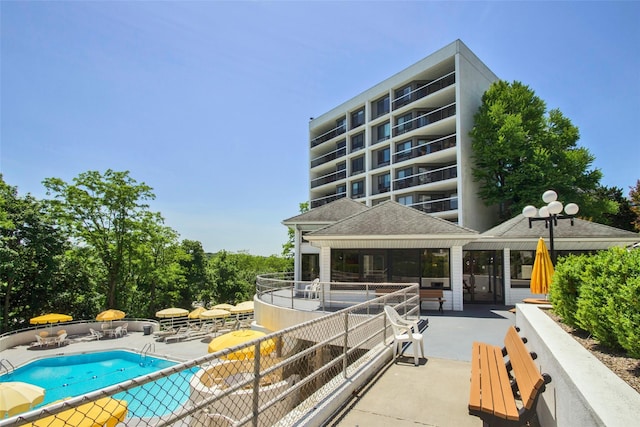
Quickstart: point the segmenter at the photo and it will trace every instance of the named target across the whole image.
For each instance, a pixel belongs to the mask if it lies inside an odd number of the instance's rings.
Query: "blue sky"
[[[308,200],[308,118],[318,116],[459,38],[501,79],[526,83],[552,108],[558,108],[581,130],[579,145],[588,148],[596,158],[594,166],[604,172],[603,185],[621,187],[626,195],[640,177],[640,143],[637,130],[640,116],[640,2],[457,2],[379,1],[181,2],[163,1],[79,2],[1,1],[0,171],[8,184],[42,199],[45,195],[42,179],[55,176],[68,181],[88,170],[128,170],[133,178],[152,187],[157,198],[150,204],[183,239],[200,240],[206,251],[245,251],[257,255],[279,254],[288,234],[281,221],[297,214],[300,203]]]

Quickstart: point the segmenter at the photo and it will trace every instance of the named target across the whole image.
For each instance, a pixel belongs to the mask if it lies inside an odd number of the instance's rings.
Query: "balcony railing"
[[[346,132],[346,124],[343,124],[311,140],[311,148],[312,148],[320,144],[336,137]]]
[[[323,176],[315,179],[311,181],[311,189],[322,185],[340,180],[346,178],[346,170],[340,170],[342,171],[337,171]]]
[[[456,115],[456,104],[454,103],[448,105],[421,115],[409,121],[395,125],[392,129],[394,137],[405,133],[428,125],[452,116]]]
[[[458,207],[458,197],[451,197],[449,198],[436,200],[425,202],[421,202],[409,205],[409,206],[419,210],[426,213],[430,213],[443,212],[452,210],[456,210]]]
[[[346,197],[346,192],[340,192],[312,200],[311,203],[311,209],[327,204],[338,199]]]
[[[412,91],[400,97],[393,101],[393,109],[395,110],[403,106],[432,94],[455,83],[455,72],[451,72],[451,73],[424,85],[419,87]]]
[[[456,135],[452,134],[435,140],[419,146],[413,147],[410,149],[399,152],[394,155],[394,163],[396,163],[433,153],[456,146]]]
[[[337,159],[346,155],[346,146],[338,149],[324,155],[320,156],[316,158],[311,161],[311,168],[324,164],[333,160]]]
[[[445,180],[457,177],[457,167],[453,165],[410,176],[394,180],[394,189],[403,189]]]

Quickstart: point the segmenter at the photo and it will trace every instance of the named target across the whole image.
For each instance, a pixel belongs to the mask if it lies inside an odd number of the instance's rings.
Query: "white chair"
[[[62,346],[65,342],[67,337],[67,333],[65,332],[61,333],[59,333],[56,338],[55,341],[57,343],[58,347]]]
[[[46,345],[45,341],[43,337],[37,334],[35,335],[36,339],[36,342],[38,346],[39,347],[43,347],[41,346]]]
[[[98,340],[103,337],[103,333],[97,331],[91,328],[90,329],[90,333],[92,338],[94,338]]]
[[[320,288],[320,282],[319,278],[315,278],[312,283],[305,286],[304,293],[306,298],[311,298],[315,299],[317,296],[319,292]]]
[[[122,334],[120,335],[128,335],[128,322],[126,323],[124,323],[121,327]]]
[[[418,348],[423,359],[424,357],[424,344],[423,335],[417,331],[417,323],[408,321],[402,318],[393,307],[385,305],[384,310],[388,320],[392,327],[394,336],[394,360],[403,353],[402,348],[403,343],[409,342],[413,345],[414,363],[417,367],[419,365]],[[398,318],[402,319],[401,323]]]
[[[122,327],[120,326],[118,326],[113,333],[113,335],[115,338],[122,337],[123,335]]]

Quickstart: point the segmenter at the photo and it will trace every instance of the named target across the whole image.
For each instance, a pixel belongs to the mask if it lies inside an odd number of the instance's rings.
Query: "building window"
[[[450,276],[449,249],[423,249],[421,256],[421,264],[422,268],[421,283],[421,287],[426,288],[441,288],[450,289],[451,287],[449,278]]]
[[[412,115],[413,114],[409,113],[397,118],[396,123],[396,135],[399,135],[407,132],[411,130],[412,128]]]
[[[390,112],[390,99],[388,95],[375,101],[374,106],[375,104],[374,111],[374,119]]]
[[[400,204],[407,206],[409,206],[413,204],[413,195],[407,195],[405,196],[401,196],[397,198],[397,202]]]
[[[395,161],[398,162],[412,158],[411,157],[411,152],[412,144],[411,140],[407,141],[406,141],[396,144],[396,156]]]
[[[364,197],[365,195],[364,181],[363,180],[359,180],[359,181],[352,182],[351,187],[351,197],[353,198],[357,198]]]
[[[361,109],[351,114],[351,129],[353,129],[364,124],[365,122],[365,112],[364,108],[361,108]]]
[[[354,152],[363,149],[365,144],[364,141],[364,132],[358,134],[351,137],[351,152]]]
[[[345,184],[341,184],[341,185],[336,186],[336,195],[342,195],[346,194],[346,186]]]
[[[374,163],[373,168],[376,168],[389,165],[390,163],[390,147],[386,147],[386,148],[379,150],[378,150],[374,153],[374,157],[373,159]]]
[[[351,160],[351,176],[364,172],[364,156],[360,156]]]
[[[346,118],[343,117],[337,120],[336,121],[336,129],[338,130],[338,134],[340,133],[344,133],[346,130]]]
[[[376,130],[377,138],[376,142],[380,142],[386,140],[390,138],[390,124],[391,123],[387,122],[378,126],[377,126]]]
[[[388,192],[390,189],[390,174],[386,174],[380,175],[376,177],[378,194],[379,193]]]
[[[407,104],[411,102],[411,93],[412,89],[411,85],[409,85],[395,91],[394,108],[398,108]]]
[[[301,254],[301,279],[304,281],[311,281],[318,277],[320,273],[319,264],[319,254]]]

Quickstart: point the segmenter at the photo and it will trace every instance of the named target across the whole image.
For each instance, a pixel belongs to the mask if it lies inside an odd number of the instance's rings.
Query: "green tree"
[[[255,292],[255,277],[251,278],[252,282],[249,282],[247,277],[242,275],[237,259],[227,252],[223,250],[210,259],[209,266],[211,273],[212,280],[215,286],[215,303],[227,303],[234,304],[249,299]]]
[[[593,219],[594,221],[617,228],[635,232],[635,222],[637,218],[636,214],[633,212],[630,200],[624,197],[622,189],[617,187],[600,187],[597,191],[599,199],[609,202],[615,202],[617,206],[617,211],[614,213],[605,212],[601,215]]]
[[[479,195],[488,206],[499,206],[499,214],[496,223],[509,219],[521,212],[522,208],[529,204],[536,204],[545,190],[554,189],[564,201],[579,203],[582,215],[591,216],[600,209],[615,213],[616,203],[596,203],[592,193],[597,189],[601,176],[601,171],[591,168],[594,158],[587,149],[577,146],[579,135],[578,129],[558,109],[547,112],[545,103],[527,86],[519,82],[498,81],[492,84],[482,97],[482,103],[474,118],[475,122],[471,133],[474,164],[472,171],[474,180],[480,183]]]
[[[295,230],[290,228],[288,230],[288,240],[283,246],[282,256],[286,258],[293,258],[294,254],[295,246]],[[303,202],[299,204],[299,211],[301,214],[309,211],[309,202]]]
[[[635,227],[635,231],[640,232],[640,178],[636,183],[635,187],[630,187],[629,199],[630,201],[630,210],[634,213],[635,217],[633,222]]]
[[[148,233],[148,225],[162,222],[160,215],[149,211],[149,206],[144,202],[155,198],[150,187],[131,178],[128,171],[119,172],[108,169],[103,175],[96,171],[88,171],[73,179],[73,183],[69,184],[58,178],[48,178],[44,182],[48,195],[54,194],[54,199],[49,202],[67,233],[74,238],[79,245],[85,245],[91,248],[101,262],[105,277],[101,280],[102,292],[106,297],[106,306],[114,308],[119,308],[119,299],[125,297],[128,290],[126,284],[129,274],[126,268],[130,258],[135,255],[134,246],[142,234]]]
[[[63,288],[60,271],[65,252],[68,247],[66,236],[62,234],[48,213],[44,204],[29,195],[22,197],[18,195],[17,188],[7,185],[0,174],[0,290],[3,299],[2,318],[2,331],[23,327],[30,317],[41,314],[49,309],[58,290]]]

